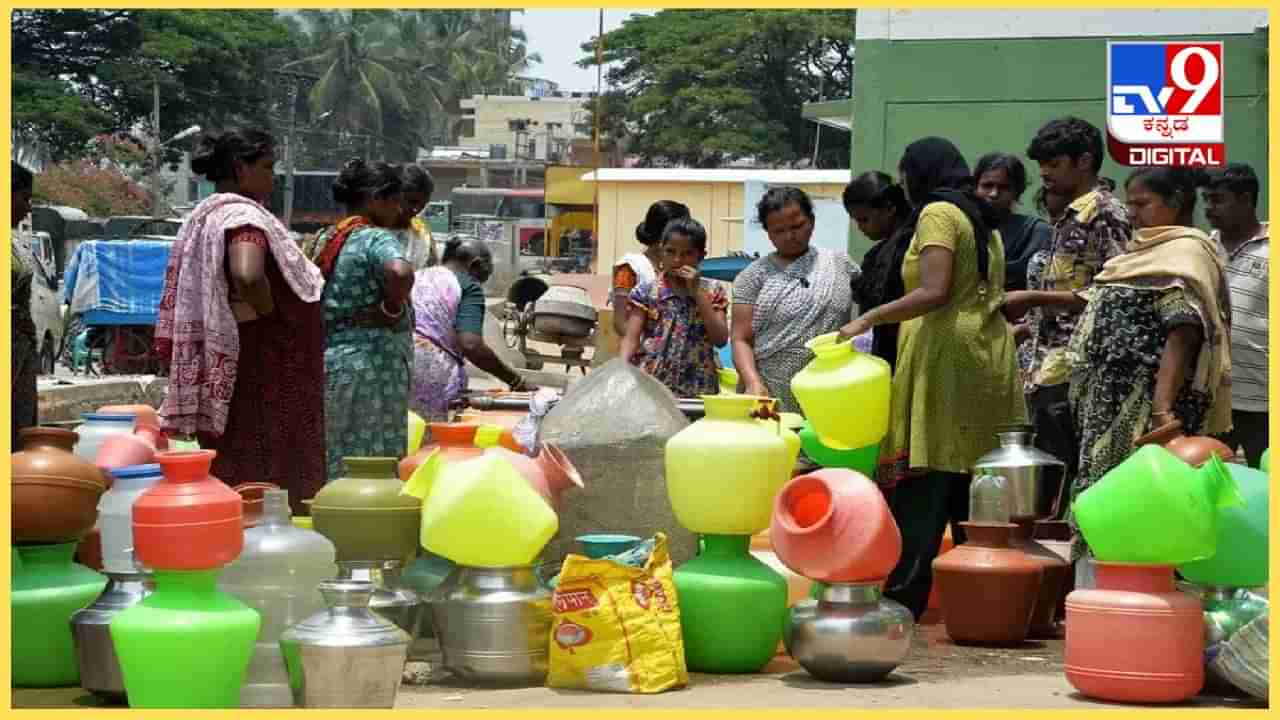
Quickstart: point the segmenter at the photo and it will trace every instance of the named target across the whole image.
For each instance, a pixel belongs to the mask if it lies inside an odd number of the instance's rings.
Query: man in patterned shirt
[[[1224,438],[1233,451],[1242,446],[1249,464],[1256,467],[1264,450],[1268,447],[1268,353],[1269,223],[1259,222],[1256,208],[1260,185],[1254,170],[1247,164],[1233,163],[1220,170],[1211,171],[1203,188],[1206,218],[1214,229],[1212,236],[1219,244],[1227,259],[1226,273],[1231,303],[1231,378],[1233,431]]]
[[[1054,224],[1045,267],[1035,283],[1026,290],[1008,293],[1005,306],[1006,317],[1015,322],[1033,307],[1042,309],[1033,316],[1030,331],[1031,347],[1025,389],[1039,447],[1067,463],[1067,483],[1075,476],[1079,455],[1068,397],[1069,364],[1065,352],[1080,312],[1071,309],[1074,296],[1092,285],[1093,279],[1107,260],[1124,252],[1132,232],[1125,205],[1100,185],[1098,176],[1104,155],[1101,131],[1089,123],[1073,116],[1051,121],[1041,128],[1031,142],[1026,155],[1038,163],[1045,191],[1071,200],[1063,214]]]

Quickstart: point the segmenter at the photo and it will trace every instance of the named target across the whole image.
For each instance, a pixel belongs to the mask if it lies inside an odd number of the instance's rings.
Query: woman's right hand
[[[748,381],[745,385],[745,394],[754,396],[765,397],[771,397],[768,389],[761,380],[755,380],[753,381]]]

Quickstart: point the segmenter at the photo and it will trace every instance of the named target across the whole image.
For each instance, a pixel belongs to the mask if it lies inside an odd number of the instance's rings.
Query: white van
[[[64,331],[62,298],[57,277],[54,268],[56,263],[53,242],[48,232],[25,233],[30,250],[36,261],[32,282],[31,312],[37,333],[41,374],[53,374],[57,357],[60,350]]]

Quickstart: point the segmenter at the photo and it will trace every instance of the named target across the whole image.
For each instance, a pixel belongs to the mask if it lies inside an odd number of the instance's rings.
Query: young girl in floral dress
[[[727,307],[728,298],[721,284],[700,277],[699,265],[706,255],[706,231],[700,223],[690,217],[671,221],[663,232],[661,243],[662,269],[656,280],[641,282],[629,295],[630,311],[627,318],[626,333],[621,344],[621,355],[661,382],[680,398],[719,393],[717,349],[728,343]]]

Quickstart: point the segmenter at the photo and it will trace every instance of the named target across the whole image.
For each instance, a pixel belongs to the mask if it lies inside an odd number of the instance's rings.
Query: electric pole
[[[158,80],[158,76],[153,76],[153,141],[154,167],[152,177],[152,187],[153,215],[154,219],[160,219],[160,169],[161,165],[160,158],[161,147],[160,124],[160,94]]]
[[[296,77],[291,81],[290,102],[289,129],[286,143],[285,154],[286,174],[284,192],[284,225],[291,230],[291,223],[294,200],[294,178],[296,158],[296,120],[298,81]]]

